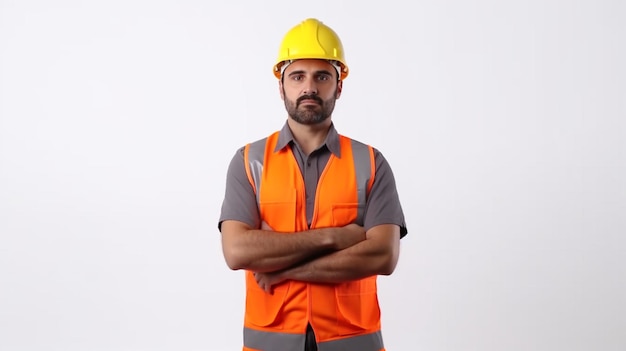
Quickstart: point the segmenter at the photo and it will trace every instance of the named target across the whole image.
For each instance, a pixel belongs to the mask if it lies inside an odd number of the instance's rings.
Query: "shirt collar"
[[[340,146],[339,135],[337,131],[334,126],[332,122],[329,131],[325,140],[324,144],[329,150],[332,153],[337,157],[341,158],[341,150]],[[280,131],[277,143],[274,152],[280,151],[287,146],[292,143],[296,144],[295,140],[287,122],[285,123]]]

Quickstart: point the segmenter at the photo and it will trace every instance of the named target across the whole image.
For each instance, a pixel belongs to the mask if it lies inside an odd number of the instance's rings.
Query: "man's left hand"
[[[256,281],[260,288],[266,291],[267,293],[272,294],[273,292],[273,286],[278,284],[285,280],[285,279],[281,277],[279,273],[270,272],[264,273],[255,272],[254,275]]]

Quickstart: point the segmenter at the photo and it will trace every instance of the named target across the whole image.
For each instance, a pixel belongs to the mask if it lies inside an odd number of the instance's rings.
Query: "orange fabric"
[[[271,332],[304,334],[308,323],[312,323],[318,342],[330,341],[380,330],[380,312],[377,297],[376,276],[339,284],[319,284],[296,281],[286,281],[276,286],[272,295],[259,288],[251,272],[246,272],[246,304],[244,324],[249,328]],[[264,157],[259,199],[261,219],[276,231],[289,233],[307,230],[305,187],[300,170],[290,148],[274,152],[278,136],[277,132],[267,139]],[[341,157],[331,156],[319,180],[311,229],[333,226],[343,226],[356,221],[358,205],[357,188],[351,142],[348,138],[340,136]],[[371,180],[366,186],[371,186]]]

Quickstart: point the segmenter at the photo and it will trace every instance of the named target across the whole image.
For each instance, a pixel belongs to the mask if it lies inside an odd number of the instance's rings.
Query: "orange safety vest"
[[[267,293],[258,286],[251,271],[246,271],[246,300],[244,326],[244,351],[303,351],[307,325],[311,324],[315,332],[319,351],[357,350],[362,351],[384,351],[381,331],[380,312],[377,296],[376,276],[337,284],[321,284],[290,280],[276,285],[272,294]],[[248,178],[255,191],[261,219],[277,232],[293,233],[308,230],[305,205],[305,186],[300,169],[290,147],[275,151],[279,132],[269,137],[247,145],[244,150],[245,165]],[[351,223],[363,224],[363,217],[367,196],[374,180],[375,170],[374,152],[372,147],[340,135],[340,158],[332,154],[318,182],[311,229],[347,225]]]

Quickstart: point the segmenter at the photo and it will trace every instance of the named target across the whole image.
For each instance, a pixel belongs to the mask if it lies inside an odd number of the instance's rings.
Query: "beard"
[[[336,99],[332,98],[327,100],[322,100],[318,95],[303,95],[294,101],[290,100],[285,97],[284,104],[290,118],[301,124],[310,125],[320,124],[330,117],[334,109]],[[308,99],[316,101],[317,105],[308,104],[304,106],[301,106],[301,102]],[[336,96],[336,92],[335,94],[332,96]]]

